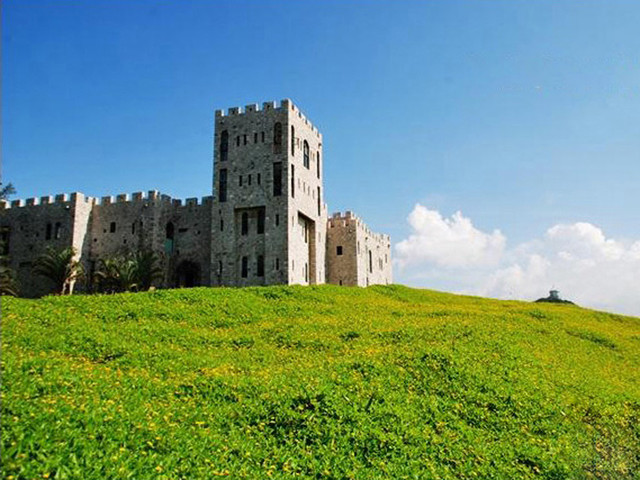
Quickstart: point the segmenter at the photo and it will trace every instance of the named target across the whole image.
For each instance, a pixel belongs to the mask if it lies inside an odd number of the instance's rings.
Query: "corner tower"
[[[279,106],[272,102],[265,102],[261,109],[255,104],[240,108],[230,108],[227,113],[220,110],[215,113],[212,229],[211,284],[236,286],[280,284],[317,284],[326,282],[325,262],[327,210],[323,200],[322,135],[290,100],[282,100]]]

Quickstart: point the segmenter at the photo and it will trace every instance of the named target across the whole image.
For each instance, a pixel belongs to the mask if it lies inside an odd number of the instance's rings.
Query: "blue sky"
[[[325,141],[325,193],[331,210],[354,209],[375,229],[390,233],[395,244],[412,234],[406,218],[418,203],[448,218],[458,210],[481,232],[502,231],[510,248],[540,237],[552,225],[588,222],[628,246],[640,238],[640,2],[634,1],[387,1],[228,1],[3,1],[2,36],[2,132],[3,178],[16,184],[20,198],[78,190],[96,196],[156,188],[175,197],[206,196],[211,188],[212,127],[214,109],[291,98],[323,132]],[[410,275],[400,272],[398,279],[412,284]]]

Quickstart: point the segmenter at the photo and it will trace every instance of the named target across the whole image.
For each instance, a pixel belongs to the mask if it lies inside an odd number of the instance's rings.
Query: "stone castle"
[[[290,100],[282,100],[279,106],[272,102],[215,112],[213,171],[213,195],[201,199],[191,198],[182,201],[154,191],[96,198],[74,193],[0,203],[0,237],[4,251],[17,275],[22,296],[38,296],[52,291],[47,279],[32,274],[33,263],[49,246],[57,249],[72,246],[85,269],[88,289],[100,260],[135,251],[150,250],[157,254],[164,278],[157,283],[158,287],[237,286],[296,284],[309,285],[327,283],[357,286],[392,283],[389,236],[372,232],[363,221],[350,212],[328,216],[327,206],[323,201],[323,136]]]

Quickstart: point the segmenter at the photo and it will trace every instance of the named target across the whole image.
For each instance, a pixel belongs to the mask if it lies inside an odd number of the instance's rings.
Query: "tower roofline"
[[[247,105],[243,107],[230,107],[226,109],[219,109],[215,110],[215,115],[216,119],[227,117],[235,117],[270,111],[287,111],[297,115],[318,137],[323,137],[316,126],[314,126],[295,104],[290,99],[286,98],[281,100],[279,104],[274,101],[267,101],[262,103],[262,108],[256,103]]]

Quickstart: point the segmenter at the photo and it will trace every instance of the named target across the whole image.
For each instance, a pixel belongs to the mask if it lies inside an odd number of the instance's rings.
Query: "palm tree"
[[[162,271],[157,265],[157,259],[155,254],[150,251],[142,251],[126,257],[121,256],[103,259],[100,260],[100,265],[95,275],[95,279],[99,286],[99,290],[108,293],[113,293],[127,291],[148,290],[156,279],[162,278]]]
[[[38,257],[34,264],[33,272],[38,275],[43,276],[51,280],[54,284],[57,293],[63,295],[72,293],[75,282],[84,276],[84,270],[81,263],[75,259],[76,253],[74,247],[69,247],[59,250],[49,247],[43,254]]]
[[[16,190],[12,183],[9,183],[3,186],[1,182],[0,183],[0,200],[5,200],[11,195],[15,194]]]
[[[0,260],[0,295],[5,295],[18,296],[18,288],[17,281],[15,276],[15,272],[7,265],[6,261],[6,257],[3,256]]]
[[[150,250],[143,250],[135,254],[133,258],[136,266],[136,272],[139,290],[149,290],[155,280],[159,280],[163,278],[163,271],[158,264],[156,254]]]
[[[107,293],[115,293],[124,291],[135,287],[135,281],[133,269],[128,261],[123,257],[114,257],[110,258],[101,259],[99,267],[95,274],[95,279],[98,284],[100,290]]]

